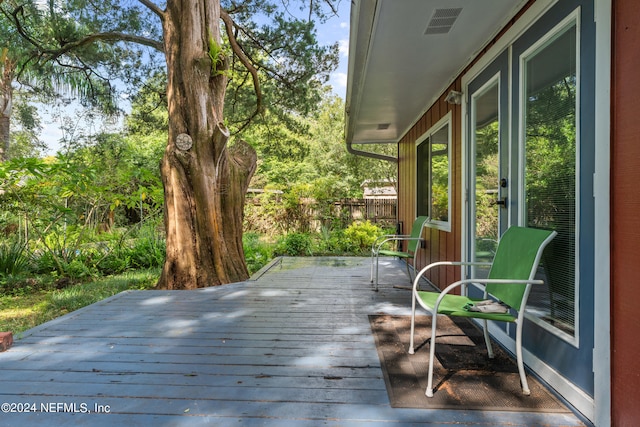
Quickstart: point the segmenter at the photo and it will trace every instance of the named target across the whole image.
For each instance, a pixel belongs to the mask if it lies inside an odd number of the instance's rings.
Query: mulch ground
[[[482,332],[466,318],[438,317],[438,337],[436,343],[436,357],[434,369],[434,398],[425,397],[427,380],[431,326],[431,316],[418,315],[416,323],[416,351],[414,355],[408,355],[410,316],[372,315],[370,321],[383,371],[391,406],[395,407],[412,408],[543,412],[571,412],[568,408],[531,375],[527,374],[531,395],[523,395],[515,359],[497,345],[493,345],[495,356],[492,360],[488,358]]]

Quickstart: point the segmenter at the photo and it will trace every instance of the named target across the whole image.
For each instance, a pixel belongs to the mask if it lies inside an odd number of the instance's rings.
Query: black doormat
[[[527,375],[531,395],[523,396],[516,361],[497,345],[493,345],[495,358],[488,359],[482,331],[465,318],[439,317],[434,372],[434,395],[431,399],[425,396],[427,382],[431,325],[431,316],[416,316],[415,355],[409,355],[410,316],[371,315],[370,319],[390,401],[392,407],[413,408],[542,412],[571,412],[568,408],[532,376]]]

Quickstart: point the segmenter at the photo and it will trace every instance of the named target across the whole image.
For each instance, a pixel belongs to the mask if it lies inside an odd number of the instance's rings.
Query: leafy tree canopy
[[[164,50],[161,18],[157,18],[166,5],[145,0],[110,0],[95,2],[91,0],[29,1],[4,0],[0,6],[3,17],[0,33],[5,38],[15,40],[20,47],[17,75],[26,77],[23,81],[41,90],[56,91],[73,88],[83,102],[99,105],[104,111],[111,112],[116,108],[119,92],[134,91],[147,81],[161,79],[161,71],[166,65],[162,56]],[[230,125],[241,129],[267,105],[307,113],[319,100],[319,90],[337,64],[337,45],[319,46],[316,38],[314,18],[323,20],[336,10],[335,0],[311,2],[309,15],[300,18],[301,11],[293,8],[294,3],[287,1],[283,3],[264,0],[222,1],[224,28],[224,51],[234,53],[229,72],[232,77],[228,90]],[[25,75],[28,69],[32,74],[49,75],[52,79],[37,82]]]

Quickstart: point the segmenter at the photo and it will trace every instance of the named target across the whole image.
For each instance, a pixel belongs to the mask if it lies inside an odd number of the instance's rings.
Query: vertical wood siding
[[[638,405],[637,386],[640,381],[640,340],[640,324],[638,306],[640,299],[640,287],[638,281],[640,274],[640,229],[638,225],[638,213],[640,209],[640,193],[637,186],[640,181],[640,122],[637,115],[640,110],[640,82],[638,75],[640,60],[638,53],[640,45],[640,29],[639,10],[637,0],[615,0],[613,4],[613,64],[612,113],[611,238],[612,376],[612,425],[621,426],[638,425],[640,418],[640,405]]]
[[[444,99],[451,90],[461,90],[461,80],[459,77],[414,125],[401,140],[398,147],[399,157],[399,173],[398,186],[399,195],[398,216],[403,225],[406,233],[416,216],[416,140],[421,136],[450,111],[452,111],[452,119],[450,124],[452,132],[451,168],[452,172],[451,183],[451,231],[447,232],[431,228],[426,229],[423,236],[426,240],[425,248],[420,253],[417,265],[420,268],[430,263],[445,260],[459,260],[461,255],[461,188],[462,170],[461,166],[462,140],[461,106],[447,104]],[[460,278],[459,270],[454,268],[441,268],[430,277],[431,282],[441,287]]]

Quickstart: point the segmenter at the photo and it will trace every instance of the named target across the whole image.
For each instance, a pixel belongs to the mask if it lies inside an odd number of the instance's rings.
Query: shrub
[[[284,238],[276,247],[276,254],[280,255],[297,256],[307,256],[312,255],[312,241],[310,235],[307,233],[289,233]]]
[[[259,270],[271,260],[273,256],[273,247],[268,243],[261,241],[259,234],[255,233],[245,233],[243,236],[243,244],[246,262],[249,274],[253,274]]]
[[[143,236],[135,240],[135,244],[129,251],[128,255],[132,267],[137,268],[148,268],[161,267],[164,262],[166,251],[166,242],[158,235],[154,233],[143,235]]]
[[[91,277],[97,276],[97,270],[91,268],[88,261],[79,257],[78,257],[63,265],[64,269],[65,276],[71,279],[83,279]]]
[[[0,275],[18,275],[26,272],[30,270],[30,257],[26,250],[25,245],[17,242],[4,242],[0,244]]]
[[[103,274],[107,275],[118,274],[124,272],[130,268],[132,264],[128,251],[114,250],[102,257],[99,261],[97,265],[98,270]]]
[[[378,237],[382,234],[382,230],[368,220],[364,222],[353,222],[344,232],[345,246],[351,251],[357,254],[362,254],[369,251],[376,239]]]
[[[349,243],[344,236],[344,230],[337,228],[331,229],[325,226],[323,226],[318,236],[317,242],[318,248],[314,253],[317,253],[325,255],[347,255],[352,252]]]
[[[40,250],[35,256],[35,272],[39,274],[48,274],[58,270],[56,262],[56,256],[52,253],[48,251],[44,251]]]

